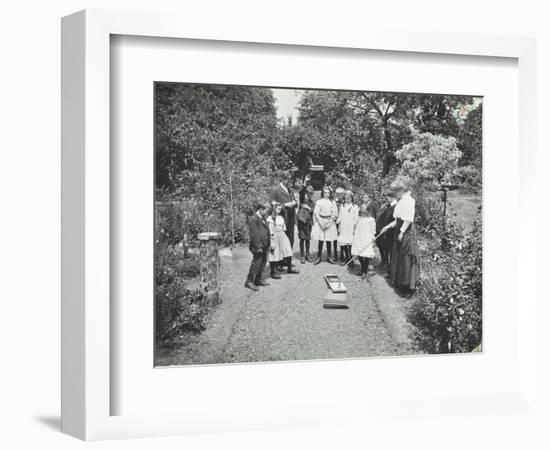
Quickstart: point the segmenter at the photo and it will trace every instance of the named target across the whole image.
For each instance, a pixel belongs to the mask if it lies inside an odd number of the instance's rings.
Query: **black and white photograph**
[[[203,84],[158,81],[154,83],[155,197],[154,268],[155,367],[213,364],[316,360],[482,352],[482,97],[432,93],[361,91]]]

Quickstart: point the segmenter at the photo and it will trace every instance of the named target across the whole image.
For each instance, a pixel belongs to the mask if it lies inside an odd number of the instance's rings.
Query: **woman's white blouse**
[[[396,219],[400,219],[404,221],[410,222],[414,222],[415,210],[415,200],[411,196],[411,192],[406,192],[398,202],[395,207],[393,217]]]

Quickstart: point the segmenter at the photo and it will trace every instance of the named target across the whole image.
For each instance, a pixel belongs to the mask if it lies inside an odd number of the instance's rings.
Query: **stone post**
[[[200,275],[200,280],[201,288],[205,294],[205,302],[210,305],[220,304],[219,287],[219,258],[218,241],[220,237],[219,233],[211,232],[206,232],[198,234],[198,238],[200,242],[199,251]]]

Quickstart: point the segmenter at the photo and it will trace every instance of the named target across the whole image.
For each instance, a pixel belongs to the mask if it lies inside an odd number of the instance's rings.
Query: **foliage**
[[[368,195],[369,199],[383,199],[382,191],[386,186],[387,183],[382,174],[382,168],[379,163],[378,165],[376,159],[371,155],[367,153],[358,156],[353,162],[349,171],[350,175],[350,186],[347,186],[358,196]]]
[[[425,191],[419,189],[414,189],[415,203],[415,223],[417,227],[423,234],[431,239],[433,235],[436,236],[440,228],[440,223],[443,217],[443,204],[438,195],[434,195],[433,192]]]
[[[469,112],[459,133],[459,147],[462,153],[462,157],[460,163],[463,166],[470,166],[478,171],[479,175],[481,173],[482,161],[482,116],[483,112],[482,107],[482,102],[476,108]]]
[[[480,192],[482,185],[482,173],[480,169],[472,165],[466,166],[460,166],[456,171],[456,179],[460,186],[463,192]]]
[[[416,181],[417,184],[425,188],[439,189],[442,184],[452,184],[456,182],[458,163],[462,154],[458,148],[454,137],[444,137],[440,135],[435,135],[427,133],[415,134],[413,142],[404,146],[396,152],[396,157],[404,174]]]
[[[307,156],[312,157],[316,164],[323,164],[328,171],[343,172],[345,162],[352,158],[359,140],[361,131],[352,112],[348,107],[347,100],[349,93],[338,91],[306,91],[301,98],[299,110],[300,114],[298,125],[294,133],[287,131],[283,133],[283,147],[288,155],[300,165],[301,160]]]
[[[247,217],[252,211],[252,206],[257,196],[266,196],[269,187],[284,169],[288,169],[291,163],[278,145],[279,135],[272,91],[267,89],[232,86],[209,86],[163,83],[157,85],[156,107],[157,113],[157,187],[161,189],[163,199],[178,202],[185,212],[181,218],[182,225],[193,239],[201,231],[216,231],[222,234],[223,244],[246,241],[247,237]]]
[[[199,263],[196,255],[187,255],[182,244],[185,227],[180,226],[185,216],[180,208],[173,204],[168,204],[160,215],[161,221],[155,232],[155,315],[156,337],[163,339],[173,334],[184,331],[198,332],[204,329],[207,309],[203,302],[204,293],[198,290],[188,290],[189,279],[199,275]]]
[[[163,201],[163,196],[159,196],[158,202],[156,208],[157,225],[158,237],[167,244],[176,245],[180,244],[189,234],[192,223],[189,216],[190,205],[183,206],[179,203],[171,201]]]
[[[429,353],[468,352],[480,344],[482,337],[482,247],[481,224],[479,217],[474,224],[472,231],[467,235],[449,219],[441,220],[440,229],[434,228],[433,235],[439,234],[442,238],[432,240],[431,248],[427,252],[431,257],[424,259],[422,284],[409,314],[409,320],[415,327],[415,338],[420,348]]]
[[[207,310],[203,303],[204,297],[204,293],[200,290],[189,290],[183,280],[179,278],[170,283],[165,285],[157,286],[156,291],[155,313],[156,335],[159,340],[163,340],[175,334],[187,331],[192,332],[204,331]]]
[[[225,161],[239,155],[254,156],[258,154],[269,154],[275,141],[277,126],[273,94],[270,89],[250,88],[235,86],[199,85],[175,83],[157,83],[155,88],[156,112],[156,135],[157,187],[166,187],[172,189],[175,185],[177,176],[185,175],[185,171],[200,171],[204,162],[209,162],[222,167]],[[246,159],[247,165],[254,165],[254,158]]]
[[[409,139],[409,124],[405,119],[408,106],[407,96],[400,94],[390,94],[342,91],[306,91],[301,99],[299,124],[304,128],[316,130],[331,145],[320,150],[314,145],[310,155],[330,169],[345,171],[347,161],[354,161],[360,154],[367,153],[376,158],[384,175],[388,174],[394,161],[393,151]]]
[[[473,97],[467,96],[452,96],[432,94],[419,94],[410,96],[414,109],[414,113],[413,126],[418,132],[436,134],[441,135],[446,137],[451,136],[458,137],[461,127],[462,116],[469,108],[473,101]]]
[[[379,164],[383,176],[389,176],[397,161],[396,153],[405,145],[412,141],[416,133],[429,133],[443,137],[454,137],[458,141],[462,135],[469,143],[477,136],[481,136],[480,115],[478,130],[473,126],[476,122],[474,113],[468,113],[473,106],[473,98],[468,96],[452,96],[429,94],[417,94],[341,91],[305,91],[300,102],[299,131],[299,145],[284,146],[295,150],[288,153],[298,159],[310,156],[319,164],[324,164],[331,170],[346,171],[345,163],[356,159],[359,154],[366,153],[375,158]],[[467,165],[467,157],[463,157],[462,165]],[[469,131],[462,133],[464,126],[469,126]]]

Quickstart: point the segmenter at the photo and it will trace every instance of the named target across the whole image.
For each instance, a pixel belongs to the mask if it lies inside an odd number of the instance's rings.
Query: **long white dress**
[[[356,223],[358,219],[358,207],[350,203],[341,205],[337,222],[339,226],[338,245],[351,245],[353,240],[354,230]]]
[[[272,216],[268,216],[267,220],[271,235],[271,245],[275,249],[272,251],[270,250],[268,258],[269,262],[278,262],[283,260],[284,258],[292,256],[292,250],[289,239],[286,234],[286,229],[285,222],[282,216],[278,215],[274,220]]]
[[[374,256],[374,241],[376,230],[376,226],[375,219],[371,217],[359,217],[355,230],[352,245],[352,255],[357,255],[362,257],[373,258]]]
[[[327,241],[331,242],[337,240],[338,236],[338,233],[336,225],[336,221],[338,217],[338,208],[336,202],[327,198],[322,198],[316,202],[314,210],[314,222],[312,230],[312,240]]]

